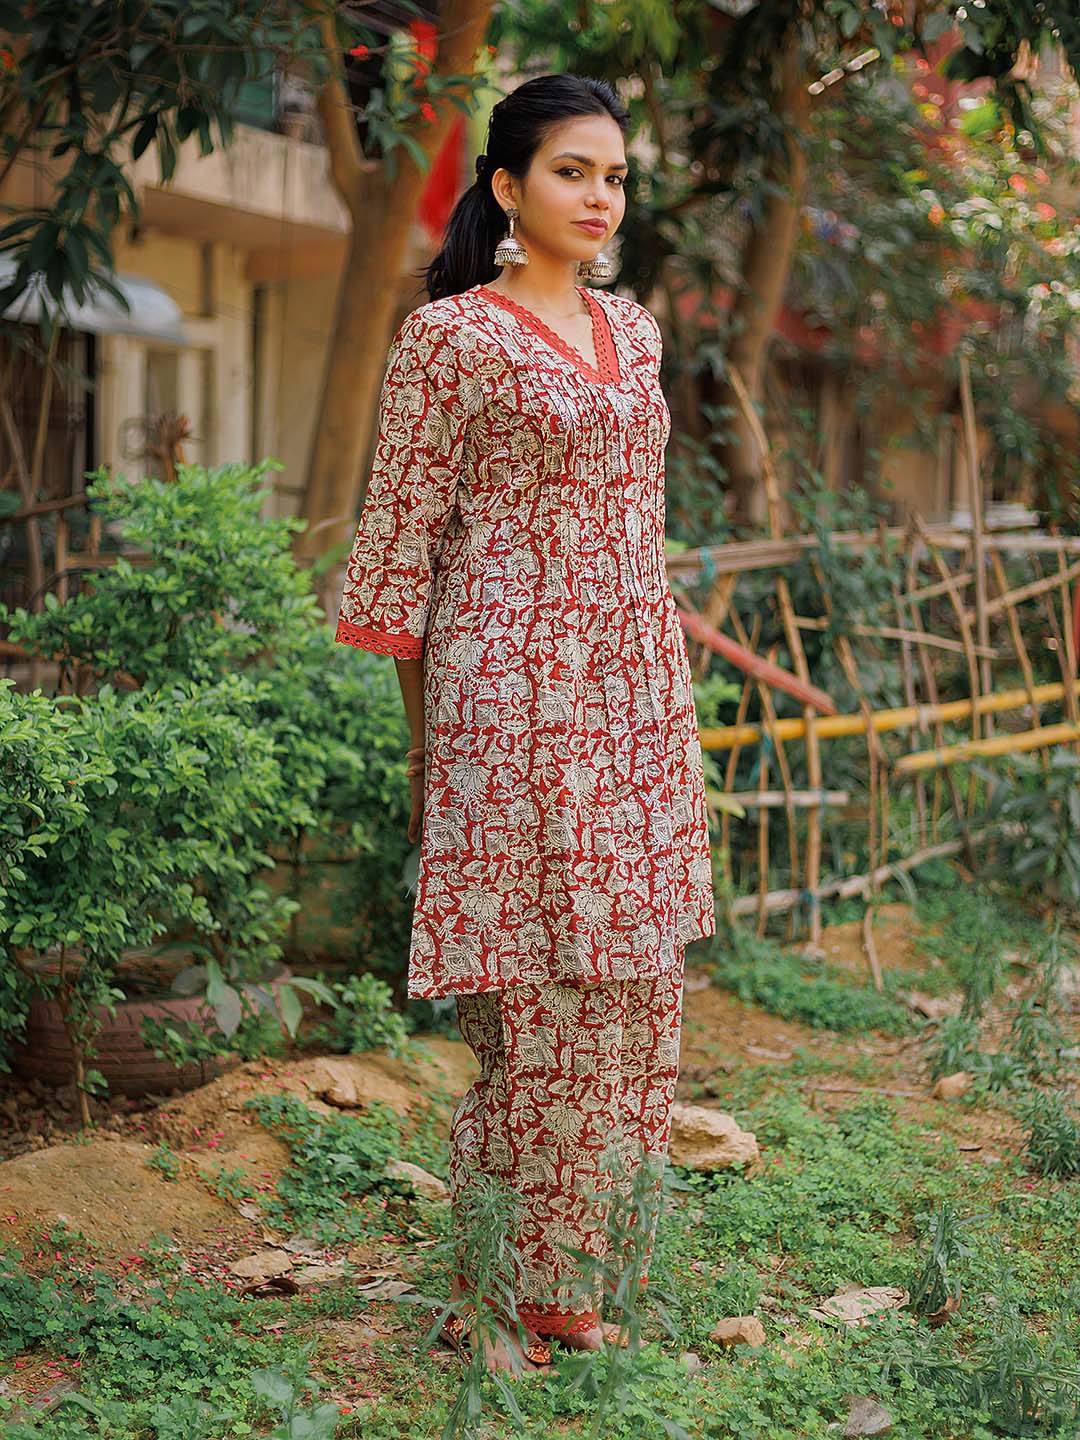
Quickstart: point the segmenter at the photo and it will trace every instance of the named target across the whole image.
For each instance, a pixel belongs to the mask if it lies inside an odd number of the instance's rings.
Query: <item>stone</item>
[[[732,1116],[722,1111],[696,1105],[677,1103],[674,1107],[669,1156],[673,1164],[699,1171],[712,1171],[752,1162],[761,1157],[754,1133],[743,1131]]]
[[[964,1070],[950,1075],[940,1077],[934,1086],[932,1092],[932,1098],[943,1100],[954,1099],[965,1093],[970,1087],[972,1082],[972,1075]]]
[[[710,1334],[710,1338],[726,1348],[730,1348],[739,1345],[759,1346],[765,1344],[766,1338],[764,1329],[759,1319],[754,1316],[738,1316],[725,1318],[717,1322]]]
[[[856,1396],[851,1398],[850,1408],[842,1434],[845,1440],[855,1440],[855,1437],[866,1437],[882,1435],[892,1431],[892,1419],[888,1412],[872,1397]]]
[[[395,1158],[388,1162],[385,1173],[387,1177],[410,1185],[415,1193],[425,1199],[438,1202],[449,1200],[449,1189],[443,1180],[418,1166]]]

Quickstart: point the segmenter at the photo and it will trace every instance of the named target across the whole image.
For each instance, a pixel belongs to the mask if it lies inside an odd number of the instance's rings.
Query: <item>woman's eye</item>
[[[560,175],[568,175],[579,176],[582,172],[575,167],[563,167],[557,173]],[[614,175],[607,177],[618,182],[620,188],[622,188],[625,176],[620,175]]]

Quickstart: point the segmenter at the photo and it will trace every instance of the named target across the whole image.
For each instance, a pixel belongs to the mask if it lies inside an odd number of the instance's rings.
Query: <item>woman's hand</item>
[[[410,779],[411,801],[411,812],[407,834],[410,843],[414,844],[419,841],[421,833],[425,786],[425,763],[423,747],[416,747],[407,752],[407,773]]]

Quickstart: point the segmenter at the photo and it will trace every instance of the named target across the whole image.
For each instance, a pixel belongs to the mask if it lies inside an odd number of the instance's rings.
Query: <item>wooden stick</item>
[[[89,504],[89,498],[83,491],[73,495],[39,501],[33,504],[24,506],[18,510],[0,516],[0,525],[18,523],[47,514],[76,507],[84,507]]]
[[[764,714],[764,727],[772,742],[785,793],[790,793],[793,787],[791,773],[783,743],[775,739],[777,719],[770,689],[759,682],[758,691]],[[759,894],[764,894],[768,887],[768,843],[769,817],[767,809],[762,809],[758,818],[758,872]],[[788,832],[789,866],[793,876],[798,876],[798,854],[794,810],[788,805]],[[761,760],[759,784],[764,788],[768,775],[768,753],[763,749]],[[747,637],[740,617],[733,611],[731,617],[736,632],[744,643]],[[764,933],[765,911],[759,915],[759,937]],[[770,655],[775,654],[776,646],[770,648]]]
[[[831,881],[818,887],[817,898],[851,898],[867,894],[872,881],[880,885],[899,873],[908,871],[932,859],[943,858],[959,853],[968,846],[1003,833],[1015,833],[1020,827],[1015,825],[985,827],[962,838],[946,841],[921,849],[907,857],[891,861],[879,869],[874,876],[864,875]],[[771,913],[792,909],[805,902],[804,891],[788,889],[769,893],[765,898],[766,908]],[[729,914],[735,917],[753,912],[758,907],[758,896],[738,896],[732,903]]]
[[[701,641],[726,658],[747,674],[758,680],[791,694],[805,703],[811,701],[827,714],[836,714],[836,707],[831,698],[818,688],[808,684],[736,643],[709,624],[695,611],[676,597],[676,606],[681,624],[690,636]]]
[[[1077,650],[1073,629],[1073,607],[1070,586],[1071,575],[1065,564],[1064,555],[1059,551],[1057,556],[1062,610],[1062,632],[1064,640],[1065,667],[1067,679],[1071,682],[1077,676]],[[1066,687],[1066,707],[1071,721],[1075,724],[1080,722],[1080,712],[1075,691],[1070,682]]]
[[[987,608],[986,580],[985,513],[974,404],[968,355],[961,350],[959,357],[960,390],[973,527],[973,543],[975,606],[975,620],[978,644],[982,652],[979,663],[981,692],[990,694],[993,688],[989,658],[984,654],[989,645],[989,616]],[[993,733],[993,721],[988,716],[987,733]]]
[[[1044,746],[1069,743],[1080,737],[1080,723],[1062,723],[1013,734],[1004,734],[913,753],[899,758],[893,767],[897,773],[910,773],[940,765],[946,765],[977,757],[994,757],[1031,750]]]
[[[986,609],[988,616],[993,617],[1009,606],[1040,595],[1059,586],[1063,579],[1070,582],[1080,575],[1080,559],[1070,565],[1064,575],[1059,574],[1031,582],[988,601]],[[996,551],[990,551],[991,556],[1000,563],[1000,554]],[[969,622],[975,618],[973,611],[967,612]],[[1059,553],[1059,560],[1063,560],[1063,556]]]
[[[1040,706],[1037,698],[1034,672],[1015,609],[1016,601],[1011,597],[1004,607],[1018,661],[1022,670],[1032,719],[1037,727],[1041,724]],[[1000,598],[1015,596],[1016,592],[1010,592],[1003,562],[998,552],[991,552],[990,557]],[[1039,752],[1044,770],[1048,770],[1050,763],[1049,752],[1044,749]]]
[[[719,575],[714,582],[702,610],[703,618],[715,628],[720,630],[734,601],[734,594],[739,575],[733,573]],[[708,673],[713,652],[707,644],[701,642],[697,661],[694,672],[695,682],[704,679]]]
[[[901,676],[905,701],[908,707],[914,709],[916,705],[916,689],[912,657],[912,645],[908,638],[901,643]],[[920,775],[915,784],[916,816],[919,832],[919,842],[924,845],[929,843],[925,783]],[[897,621],[902,628],[904,620],[899,584],[890,567],[890,591]],[[880,535],[883,561],[887,564],[889,560],[887,541],[882,528]],[[909,727],[908,740],[909,749],[915,747],[916,725]]]
[[[1075,690],[1071,697],[1068,693],[1075,678],[1075,670],[1070,670],[1069,655],[1064,634],[1059,619],[1057,608],[1049,591],[1041,593],[1040,597],[1054,644],[1054,649],[1065,688],[1065,707],[1071,721],[1075,723],[1077,719]],[[1033,567],[1041,579],[1043,573],[1040,559],[1036,556],[1032,560]],[[1069,629],[1071,617],[1066,616],[1066,629]]]
[[[969,718],[973,705],[981,712],[1017,709],[1035,699],[1036,703],[1045,704],[1062,699],[1066,687],[1057,681],[1033,687],[1031,692],[1024,688],[1012,689],[994,695],[922,705],[873,712],[873,729],[880,732],[943,721],[947,722]],[[711,751],[727,749],[734,744],[741,746],[759,742],[762,734],[760,727],[752,723],[726,727],[703,727],[700,732],[703,747]],[[862,714],[847,714],[818,718],[818,733],[823,738],[847,737],[860,733],[864,726]],[[804,721],[799,717],[787,717],[777,721],[777,735],[784,740],[801,739],[806,731]],[[1080,679],[1073,685],[1074,693],[1080,694]]]
[[[816,550],[821,542],[816,535],[784,537],[778,540],[764,539],[730,542],[724,545],[687,550],[666,558],[668,576],[677,576],[689,583],[696,583],[703,567],[708,564],[710,576],[726,572],[740,573],[795,564],[806,552]],[[986,533],[985,548],[1018,553],[1060,552],[1071,555],[1080,554],[1080,536],[1052,536],[1040,533],[1006,531]],[[971,550],[971,532],[946,526],[926,525],[925,531],[930,543],[939,548],[966,554]],[[879,544],[877,534],[852,531],[839,531],[830,533],[829,542],[832,548],[849,547],[855,555]],[[902,540],[905,527],[888,527],[884,532],[889,539]],[[960,583],[961,577],[950,577],[953,583]]]
[[[948,587],[946,583],[939,581],[928,584],[908,594],[907,600],[919,602],[936,598],[946,593]],[[974,571],[964,571],[952,576],[952,582],[961,588],[965,587],[974,580]]]
[[[910,620],[917,630],[923,630],[921,604],[912,591],[912,584],[918,574],[919,544],[915,527],[909,523],[905,541],[907,559],[905,572],[908,589],[907,607]],[[939,706],[939,695],[935,675],[927,648],[916,640],[915,650],[927,700],[931,707]],[[930,841],[935,844],[938,839],[943,795],[940,770],[934,774],[934,788],[931,810]],[[945,773],[958,824],[961,820],[962,810],[958,786],[952,770],[948,768]],[[944,725],[936,714],[931,722],[936,742],[940,745],[945,743]],[[920,725],[920,731],[928,728]]]
[[[947,594],[957,619],[966,654],[971,697],[976,700],[981,694],[981,681],[979,667],[975,652],[975,645],[960,594],[939,551],[927,538],[927,529],[921,516],[915,511],[912,518],[918,532],[930,550],[931,558],[943,581],[948,580]],[[973,771],[969,778],[966,815],[970,816],[974,809],[977,789],[976,777]],[[972,734],[974,740],[982,736],[981,711],[973,706],[971,714]]]
[[[721,813],[721,836],[722,862],[725,872],[725,879],[730,887],[733,883],[733,870],[730,851],[731,815],[726,811]],[[725,776],[725,790],[730,791],[734,781],[739,751],[741,747],[738,741],[731,746]],[[747,712],[751,690],[751,683],[748,676],[744,681],[739,703],[736,728],[740,728]],[[760,634],[762,618],[758,611],[754,616],[750,638],[750,649],[756,649]],[[738,619],[737,611],[732,610],[733,621]]]
[[[788,792],[781,790],[759,790],[742,792],[725,792],[727,797],[738,802],[748,809],[763,807],[777,808],[790,804],[800,808],[812,805],[821,805],[832,807],[847,805],[851,799],[850,791],[833,791],[795,790]]]
[[[914,641],[958,653],[966,653],[966,648],[961,642],[922,631],[886,626],[871,626],[860,623],[854,623],[846,627],[847,633],[873,638],[895,639],[907,643]],[[813,630],[825,630],[828,622],[818,617],[794,617],[800,629]],[[976,645],[975,654],[988,659],[999,658],[999,652],[992,646],[984,647]],[[1053,586],[1059,582],[1055,576]]]
[[[816,791],[822,788],[822,772],[819,743],[815,726],[817,706],[799,630],[794,621],[794,608],[786,575],[781,570],[775,581],[777,600],[790,654],[804,691],[800,697],[805,725],[807,770],[810,787]],[[762,422],[738,371],[729,365],[728,378],[762,458],[762,475],[767,501],[768,522],[771,538],[781,539],[782,517],[780,489],[771,447]],[[807,811],[806,886],[811,895],[820,880],[822,818],[821,807],[811,805]],[[793,879],[798,875],[797,832],[793,807],[788,807],[789,841]],[[814,901],[811,905],[811,943],[819,945],[822,925],[819,906]],[[785,791],[791,791],[790,775],[784,774]],[[759,934],[764,932],[764,913],[759,916]]]

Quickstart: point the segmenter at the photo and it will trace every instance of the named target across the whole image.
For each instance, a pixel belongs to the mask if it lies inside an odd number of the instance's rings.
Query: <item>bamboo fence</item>
[[[1054,746],[1080,753],[1080,536],[986,530],[973,426],[965,424],[973,528],[930,526],[916,513],[906,525],[818,536],[781,534],[778,478],[766,437],[739,376],[732,375],[732,387],[761,452],[770,537],[683,552],[668,559],[668,574],[682,614],[695,682],[705,679],[716,656],[733,657],[714,640],[726,624],[738,645],[755,653],[764,633],[774,672],[786,658],[803,688],[770,686],[759,671],[743,670],[735,723],[701,730],[702,749],[716,758],[723,787],[708,788],[711,815],[718,825],[731,915],[755,915],[759,936],[771,915],[785,914],[789,940],[799,911],[806,911],[811,946],[820,945],[824,898],[860,896],[867,901],[862,932],[874,983],[882,986],[872,932],[874,903],[883,885],[933,858],[960,855],[974,868],[977,850],[1001,830],[978,823],[983,794],[971,760],[1035,752],[1047,768]],[[826,559],[853,568],[874,563],[888,578],[888,595],[877,598],[877,614],[836,615]],[[833,684],[847,682],[848,709],[823,708],[811,690],[804,640],[814,636],[820,665],[827,647]],[[854,824],[867,862],[858,874],[824,874],[826,852],[839,872],[837,834]],[[852,796],[850,742],[842,766],[831,763],[830,744],[856,737],[864,741],[856,771],[866,796]],[[808,573],[816,583],[818,614],[798,614],[791,595],[796,572],[806,594]],[[884,707],[873,677],[888,673],[905,704]],[[890,801],[904,790],[910,817],[901,834],[890,823]],[[800,715],[776,715],[775,687],[799,699]],[[962,361],[960,381],[965,420],[971,420],[970,378]],[[754,814],[741,820],[724,801],[727,797]],[[696,608],[686,594],[691,585],[706,595]],[[786,856],[786,885],[774,884]],[[816,695],[830,686],[819,672]]]

